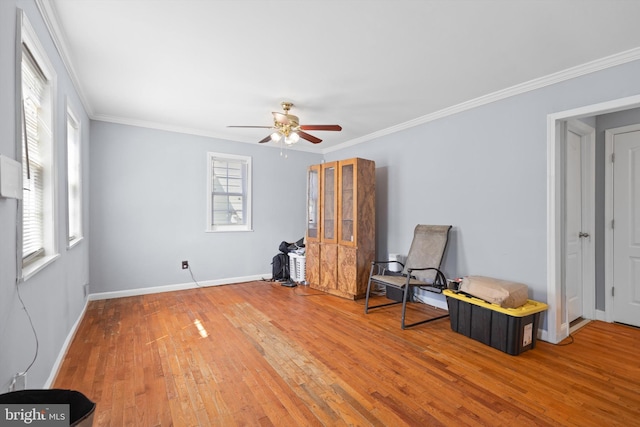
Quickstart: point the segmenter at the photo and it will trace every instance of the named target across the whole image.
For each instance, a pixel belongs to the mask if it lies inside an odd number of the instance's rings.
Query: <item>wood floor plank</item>
[[[337,298],[305,287],[289,288],[263,281],[90,302],[54,383],[54,387],[79,390],[97,403],[94,426],[315,426],[328,425],[413,426],[418,425],[441,426],[625,426],[640,425],[640,329],[601,322],[591,322],[573,334],[573,342],[560,347],[539,341],[535,348],[513,357],[450,330],[448,318],[404,330],[399,327],[399,306],[383,308],[364,315],[363,302]],[[411,305],[410,320],[437,315],[442,311],[423,305]]]

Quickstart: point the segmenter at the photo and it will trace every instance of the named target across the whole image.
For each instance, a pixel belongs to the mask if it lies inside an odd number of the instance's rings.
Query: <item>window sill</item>
[[[67,244],[67,250],[69,250],[78,245],[84,238],[82,237],[78,238],[77,238]]]
[[[253,232],[253,229],[208,229],[204,232],[211,233],[219,233],[238,232]]]
[[[26,267],[22,268],[22,275],[21,282],[25,282],[47,266],[55,261],[61,255],[57,254],[53,254],[55,255],[46,256],[32,263]]]

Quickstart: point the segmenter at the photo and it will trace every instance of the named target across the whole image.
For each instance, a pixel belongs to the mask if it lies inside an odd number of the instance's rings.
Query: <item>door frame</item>
[[[571,131],[580,136],[582,148],[580,161],[582,197],[581,196],[582,231],[588,231],[591,239],[590,244],[586,245],[581,241],[582,269],[582,317],[589,319],[595,319],[595,251],[594,247],[595,223],[595,129],[583,122],[575,119],[568,119],[564,124],[563,140],[561,142],[564,157],[563,164],[563,187],[566,180],[567,142],[567,132]],[[563,293],[562,298],[564,307],[562,323],[569,325],[569,315],[566,297],[566,290],[563,286]],[[564,261],[566,257],[566,236],[564,220],[562,224],[563,248],[563,279],[565,268]],[[562,198],[563,217],[566,221],[566,196],[563,190]]]
[[[614,252],[613,254],[614,236],[613,228],[611,225],[614,218],[614,168],[612,158],[614,151],[614,139],[615,135],[636,131],[640,131],[640,123],[626,126],[615,128],[605,130],[605,155],[607,160],[605,162],[605,312],[605,318],[607,322],[614,322],[614,298],[612,294],[613,282]]]
[[[562,207],[563,203],[562,194],[564,168],[563,164],[562,147],[564,122],[570,119],[576,119],[640,107],[640,95],[613,100],[558,112],[547,115],[547,299],[548,309],[546,313],[547,325],[547,330],[542,332],[541,339],[553,343],[557,343],[569,336],[569,326],[563,319],[562,313],[566,313],[566,307],[563,307],[563,270],[564,266],[563,255],[563,214]]]

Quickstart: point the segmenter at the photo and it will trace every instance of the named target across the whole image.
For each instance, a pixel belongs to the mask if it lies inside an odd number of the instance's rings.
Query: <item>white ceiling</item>
[[[325,150],[360,142],[420,120],[464,102],[607,57],[632,50],[635,54],[640,46],[640,1],[622,0],[190,0],[38,0],[90,114],[95,119],[167,129],[256,144],[270,132],[266,129],[229,129],[228,125],[272,125],[272,111],[281,111],[280,102],[286,100],[295,103],[292,113],[298,115],[302,124],[341,124],[343,132],[309,131],[325,141],[314,147]],[[296,145],[306,150],[314,146],[304,140]]]

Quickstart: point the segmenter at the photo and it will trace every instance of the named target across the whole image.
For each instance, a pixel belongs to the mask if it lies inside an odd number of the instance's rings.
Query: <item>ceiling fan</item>
[[[227,126],[234,128],[259,128],[274,129],[273,133],[258,142],[263,143],[270,141],[283,142],[287,145],[292,145],[299,141],[300,137],[314,144],[322,142],[322,140],[305,132],[309,130],[334,131],[340,131],[343,129],[338,125],[300,125],[298,117],[289,112],[294,103],[288,102],[281,102],[284,113],[276,112],[272,112],[274,119],[273,126]]]

